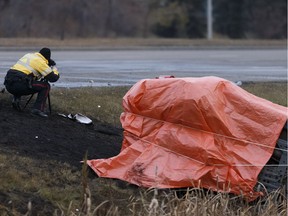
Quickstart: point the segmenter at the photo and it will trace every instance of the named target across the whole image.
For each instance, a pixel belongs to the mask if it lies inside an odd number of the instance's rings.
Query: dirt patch
[[[93,120],[93,125],[87,125],[75,122],[67,118],[62,117],[54,113],[47,119],[31,115],[28,109],[23,112],[19,112],[12,109],[11,104],[7,103],[0,103],[0,147],[2,152],[10,152],[12,151],[20,155],[27,156],[37,159],[44,160],[56,160],[68,163],[74,166],[78,166],[85,155],[86,150],[90,159],[111,157],[119,153],[122,139],[122,130]]]
[[[13,109],[9,100],[3,99],[0,92],[0,151],[1,155],[18,156],[28,157],[40,161],[39,167],[45,169],[49,172],[53,172],[53,167],[50,167],[48,161],[55,161],[68,164],[76,171],[81,171],[82,164],[79,162],[83,160],[86,153],[88,154],[88,159],[107,158],[117,155],[120,151],[122,140],[122,129],[111,126],[97,121],[93,119],[93,125],[88,125],[82,124],[60,116],[54,111],[51,116],[47,119],[31,115],[28,106],[23,112],[19,112]],[[4,205],[9,207],[11,200],[17,203],[19,211],[25,213],[28,200],[32,200],[34,204],[34,212],[45,206],[47,214],[52,212],[53,206],[49,201],[40,199],[36,192],[30,191],[23,193],[16,190],[11,191],[0,192],[0,206]],[[21,164],[14,164],[20,171],[29,172],[29,168]],[[5,172],[0,166],[0,171]],[[65,181],[62,185],[65,186]]]

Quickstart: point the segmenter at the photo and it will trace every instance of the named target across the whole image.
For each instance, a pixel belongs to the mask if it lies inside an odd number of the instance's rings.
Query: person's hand
[[[57,63],[53,60],[51,58],[48,62],[48,64],[51,68],[51,66],[55,66],[56,64]]]

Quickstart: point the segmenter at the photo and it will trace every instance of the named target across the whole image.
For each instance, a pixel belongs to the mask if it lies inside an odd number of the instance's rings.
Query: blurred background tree
[[[249,38],[272,39],[276,39],[287,38],[287,0],[239,0],[235,1],[219,0],[214,0],[214,4],[215,10],[214,19],[215,27],[214,31],[224,36],[231,38]]]
[[[68,38],[113,37],[154,37],[177,38],[205,38],[207,33],[207,28],[206,15],[207,5],[206,0],[52,0],[48,1],[28,0],[23,1],[15,0],[0,0],[0,37],[46,37],[63,39]],[[213,30],[215,37],[220,38],[247,39],[287,39],[287,0],[213,0]]]

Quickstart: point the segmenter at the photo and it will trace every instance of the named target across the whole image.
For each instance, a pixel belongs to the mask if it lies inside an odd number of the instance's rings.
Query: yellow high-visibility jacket
[[[54,66],[50,67],[48,64],[48,60],[43,56],[39,53],[28,53],[23,56],[23,57],[19,59],[17,63],[10,68],[24,73],[30,76],[32,76],[31,75],[35,77],[35,79],[39,79],[44,78],[51,82],[56,82],[59,78],[59,73],[56,67]]]

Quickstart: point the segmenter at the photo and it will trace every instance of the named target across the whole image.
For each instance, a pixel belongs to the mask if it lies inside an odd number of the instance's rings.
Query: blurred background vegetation
[[[51,0],[47,1],[29,0],[22,1],[16,0],[0,0],[0,37],[31,37],[36,38],[40,37],[60,39],[75,38],[110,37],[108,38],[123,37],[136,37],[145,38],[150,37],[173,38],[205,38],[207,35],[207,24],[206,20],[207,6],[207,0],[88,0]],[[247,39],[283,39],[287,38],[287,0],[213,0],[213,28],[214,38]]]

